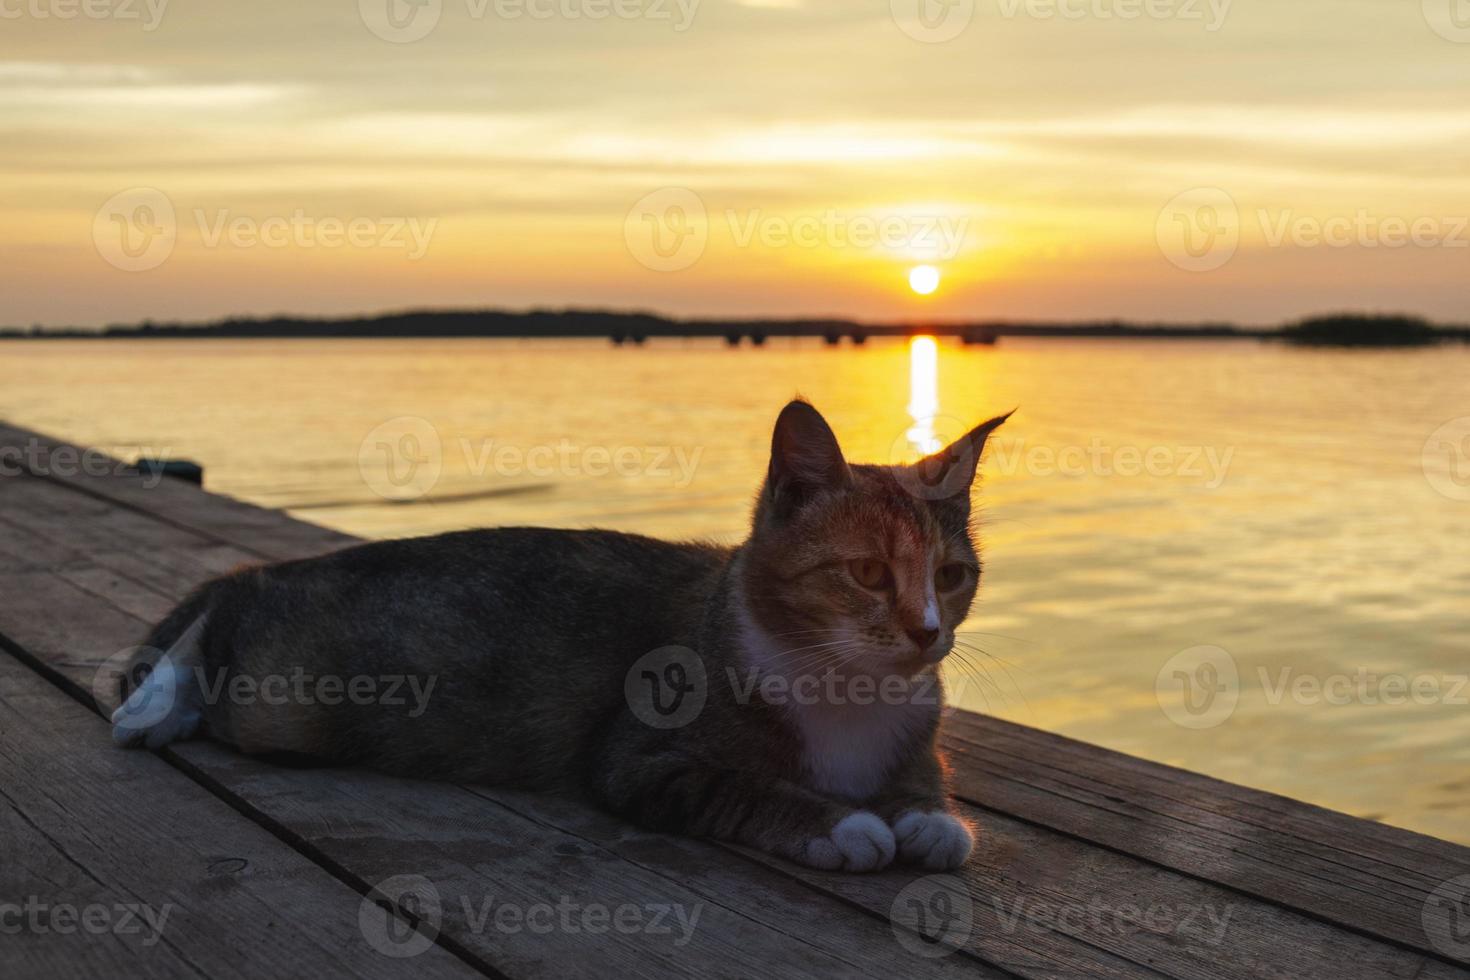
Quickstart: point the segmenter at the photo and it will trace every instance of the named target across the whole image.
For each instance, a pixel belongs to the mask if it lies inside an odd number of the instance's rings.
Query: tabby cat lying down
[[[958,868],[971,853],[973,832],[949,810],[936,740],[941,708],[937,672],[976,593],[980,569],[971,528],[970,488],[985,439],[1006,417],[991,419],[948,448],[911,467],[848,464],[827,422],[806,402],[793,401],[780,413],[749,539],[737,548],[671,543],[614,532],[505,528],[365,544],[316,558],[248,568],[205,584],[156,627],[122,679],[123,704],[112,717],[117,744],[155,748],[203,733],[246,752],[373,768],[397,775],[576,793],[644,828],[738,842],[820,869],[875,870],[898,860],[933,869]],[[423,699],[345,697],[358,679],[406,678]],[[302,696],[304,676],[320,696]]]

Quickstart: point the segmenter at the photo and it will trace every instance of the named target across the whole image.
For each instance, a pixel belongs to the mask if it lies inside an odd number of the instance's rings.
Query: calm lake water
[[[937,389],[940,415],[970,423],[1019,405],[987,456],[981,498],[987,574],[968,630],[990,656],[945,668],[960,704],[1135,754],[1470,844],[1470,437],[1470,350],[1323,353],[1245,341],[1006,341],[991,350],[940,344]],[[799,391],[826,413],[851,457],[885,462],[911,455],[909,349],[899,342],[853,348],[775,341],[760,349],[675,341],[622,350],[599,341],[50,341],[0,344],[0,417],[130,458],[142,452],[194,458],[206,466],[206,487],[364,536],[389,537],[481,525],[601,526],[679,538],[741,539],[777,409]]]

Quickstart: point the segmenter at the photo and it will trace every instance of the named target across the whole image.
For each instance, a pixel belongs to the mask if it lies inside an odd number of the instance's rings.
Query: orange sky
[[[1181,319],[1271,322],[1329,308],[1403,309],[1463,321],[1470,261],[1470,34],[1439,0],[681,0],[382,0],[324,4],[192,0],[0,0],[1,325],[82,324],[278,312],[353,312],[426,305],[603,305],[702,314]],[[926,299],[908,290],[908,269],[921,261],[941,268],[942,286]]]

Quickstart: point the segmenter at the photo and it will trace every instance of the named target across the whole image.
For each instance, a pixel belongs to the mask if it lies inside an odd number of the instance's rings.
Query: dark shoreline
[[[734,346],[746,339],[757,345],[772,337],[820,337],[834,345],[846,338],[859,345],[870,338],[903,337],[919,334],[958,337],[968,344],[991,344],[1001,337],[1048,337],[1178,339],[1231,338],[1286,341],[1321,346],[1419,346],[1446,341],[1470,341],[1470,327],[1437,326],[1416,317],[1332,314],[1274,328],[1248,328],[1226,323],[1169,324],[1114,321],[1072,322],[1001,321],[868,323],[843,319],[677,319],[644,312],[539,309],[522,312],[498,310],[417,310],[369,316],[230,318],[214,322],[112,325],[100,329],[68,328],[0,329],[0,339],[301,338],[443,338],[455,337],[554,338],[606,337],[616,343],[640,343],[654,337],[722,338]]]

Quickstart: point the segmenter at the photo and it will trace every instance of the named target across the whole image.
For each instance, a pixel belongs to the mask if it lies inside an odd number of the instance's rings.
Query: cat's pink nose
[[[907,634],[915,643],[921,653],[925,652],[932,646],[939,636],[939,631],[935,629],[907,629]]]

